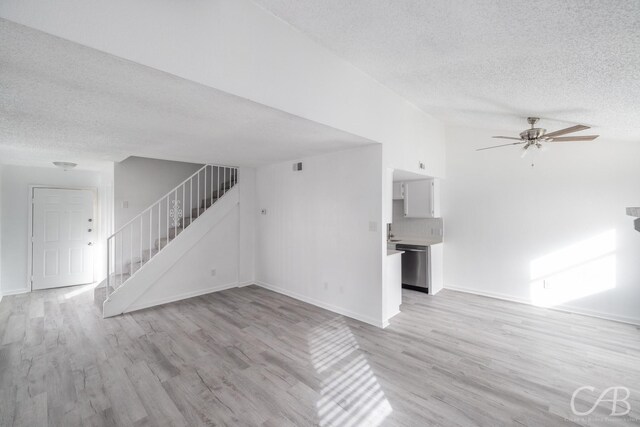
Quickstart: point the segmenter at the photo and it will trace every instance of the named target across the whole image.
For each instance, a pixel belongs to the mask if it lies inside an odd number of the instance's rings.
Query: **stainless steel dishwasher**
[[[427,293],[429,292],[431,278],[430,255],[430,246],[399,244],[395,248],[400,251],[405,251],[402,255],[402,287]]]

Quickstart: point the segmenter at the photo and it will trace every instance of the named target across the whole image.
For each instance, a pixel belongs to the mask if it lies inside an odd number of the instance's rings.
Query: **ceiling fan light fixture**
[[[531,127],[519,133],[519,137],[501,136],[493,136],[493,138],[513,140],[519,141],[510,143],[487,147],[477,149],[476,151],[480,151],[485,150],[515,145],[520,145],[524,144],[525,151],[534,144],[539,150],[547,143],[575,142],[590,141],[595,139],[600,135],[562,136],[567,134],[582,131],[591,127],[583,125],[577,125],[546,134],[546,129],[534,127],[539,120],[539,117],[528,117],[527,120]]]

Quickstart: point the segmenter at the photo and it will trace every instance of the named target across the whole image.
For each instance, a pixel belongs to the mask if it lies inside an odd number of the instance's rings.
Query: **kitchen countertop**
[[[387,249],[387,256],[396,255],[396,254],[400,254],[404,253],[404,251],[400,251],[393,249]]]
[[[442,237],[437,237],[420,239],[410,238],[398,237],[393,239],[395,240],[398,239],[398,241],[387,241],[387,243],[392,245],[403,244],[416,245],[429,246],[442,243]]]

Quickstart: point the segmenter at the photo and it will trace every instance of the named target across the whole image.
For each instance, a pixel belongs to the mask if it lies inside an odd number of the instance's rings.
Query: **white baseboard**
[[[237,282],[221,285],[210,287],[175,295],[170,297],[162,298],[142,303],[135,303],[128,307],[124,312],[130,312],[152,307],[155,306],[178,301],[190,298],[220,291],[240,286]]]
[[[252,280],[253,281],[249,281],[239,282],[237,285],[237,287],[244,287],[252,285],[256,283],[256,282]]]
[[[400,306],[397,309],[397,310],[390,314],[389,315],[386,320],[384,320],[382,324],[382,328],[385,328],[390,325],[390,320],[397,315],[401,313]]]
[[[623,316],[614,315],[609,313],[604,313],[568,305],[564,305],[549,307],[535,305],[530,299],[515,297],[510,295],[484,291],[456,286],[446,285],[445,289],[497,299],[524,304],[536,307],[543,308],[568,313],[581,315],[613,321],[635,325],[640,325],[640,318],[634,318]]]
[[[22,288],[24,289],[12,290],[8,291],[4,291],[0,292],[0,299],[5,296],[17,295],[20,294],[28,293],[31,291],[27,288]]]
[[[293,292],[277,286],[260,281],[256,281],[252,283],[261,287],[290,297],[316,306],[333,312],[348,317],[355,319],[374,326],[382,328],[388,326],[388,322],[384,322],[380,320],[371,318],[341,307],[325,303],[310,297]]]

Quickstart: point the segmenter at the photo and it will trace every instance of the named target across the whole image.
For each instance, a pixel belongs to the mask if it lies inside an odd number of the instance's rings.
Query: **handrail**
[[[185,228],[238,183],[238,168],[212,164],[206,164],[120,227],[106,239],[107,245],[107,262],[106,299],[116,288],[111,286],[114,279],[119,287],[132,277],[145,263],[149,261]],[[124,259],[124,254],[128,254],[129,260]],[[144,249],[148,242],[148,249]]]
[[[183,181],[164,195],[157,199],[153,204],[146,208],[114,232],[114,233],[107,237],[107,240],[113,237],[145,213],[154,207],[162,200],[181,187],[188,181],[192,179],[202,171],[209,167],[213,167],[229,169],[233,169],[237,170],[239,168],[236,166],[228,166],[212,164],[205,164],[197,171]]]

